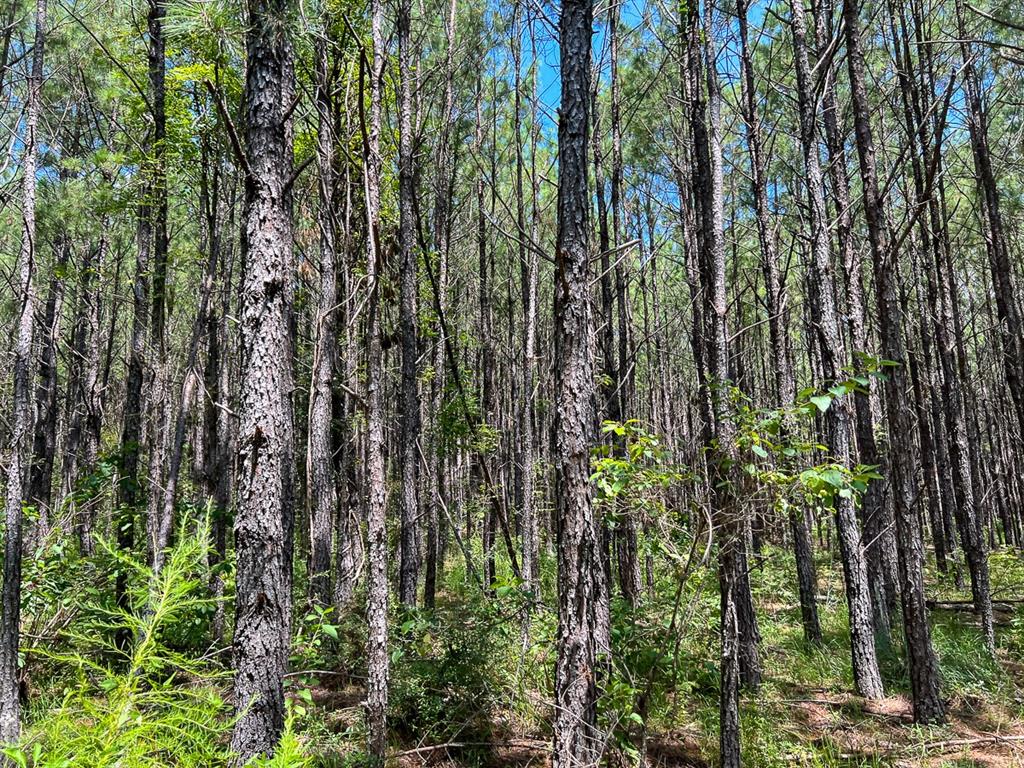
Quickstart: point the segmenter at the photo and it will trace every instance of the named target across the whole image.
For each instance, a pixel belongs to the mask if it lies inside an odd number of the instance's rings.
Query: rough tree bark
[[[161,568],[164,549],[170,544],[173,525],[173,503],[168,511],[162,502],[164,498],[164,467],[170,433],[170,374],[166,325],[168,248],[168,198],[166,162],[167,148],[166,126],[165,49],[163,22],[166,15],[166,3],[161,0],[149,0],[148,24],[148,73],[153,125],[151,151],[150,186],[152,223],[152,277],[150,334],[154,358],[149,403],[151,419],[149,433],[149,489],[146,524],[148,557],[156,572]]]
[[[492,290],[493,252],[488,247],[487,207],[485,201],[485,174],[480,173],[476,182],[476,246],[479,284],[478,288],[480,351],[479,363],[480,371],[480,399],[482,419],[487,423],[494,417],[495,389],[495,365],[492,300]],[[497,489],[491,488],[483,478],[490,473],[485,464],[490,458],[483,452],[476,452],[475,465],[479,475],[482,501],[484,505],[484,516],[481,528],[481,541],[484,558],[484,573],[485,585],[489,588],[494,584],[496,576],[495,538],[497,521],[495,505]],[[483,79],[481,75],[477,78],[476,97],[476,127],[475,138],[476,148],[482,160],[484,154]],[[495,160],[496,152],[492,135],[491,150],[492,165]],[[481,71],[485,62],[481,61]]]
[[[60,332],[65,289],[65,273],[70,253],[70,243],[66,233],[61,233],[53,245],[54,259],[44,312],[41,318],[40,327],[43,337],[39,359],[35,395],[36,419],[28,493],[28,503],[36,508],[38,516],[33,540],[38,544],[49,534],[49,522],[52,494],[54,459],[57,446],[58,393],[59,387],[57,349]]]
[[[70,506],[81,553],[91,555],[95,551],[92,529],[94,506],[86,502],[83,508],[79,508],[75,492],[77,483],[82,475],[92,471],[99,446],[101,419],[100,367],[102,291],[101,281],[108,243],[105,233],[87,252],[80,265],[78,294],[73,320],[68,368],[67,429],[61,473],[60,502]]]
[[[319,287],[314,325],[314,346],[308,412],[306,474],[310,545],[309,565],[310,595],[319,606],[328,607],[332,602],[331,570],[334,523],[338,501],[333,442],[333,404],[332,381],[334,376],[336,355],[337,295],[336,254],[335,173],[332,83],[329,58],[331,42],[329,13],[325,7],[321,11],[320,27],[314,52],[317,135],[319,266]]]
[[[988,135],[988,117],[983,101],[984,87],[978,74],[975,45],[966,24],[964,0],[958,0],[955,4],[957,28],[964,68],[963,77],[968,124],[984,233],[985,246],[989,261],[999,327],[1002,367],[1020,430],[1024,433],[1024,337],[1007,233],[1003,224],[1000,196],[993,167]]]
[[[720,644],[719,741],[720,765],[724,768],[737,768],[740,764],[739,696],[741,682],[754,687],[760,681],[756,621],[749,595],[742,513],[735,494],[735,426],[729,417],[730,400],[725,237],[721,107],[722,97],[718,79],[712,5],[706,2],[702,27],[698,8],[690,8],[685,33],[692,91],[691,118],[695,155],[693,187],[698,203],[697,231],[700,295],[706,324],[701,331],[704,366],[705,443],[708,449],[712,513],[718,550],[717,565],[720,596]]]
[[[376,764],[383,765],[387,752],[386,714],[388,698],[388,547],[386,525],[386,489],[384,443],[380,285],[382,265],[379,235],[381,158],[380,148],[383,84],[386,54],[383,35],[384,11],[382,0],[370,0],[372,57],[369,63],[369,120],[364,122],[364,186],[367,222],[367,272],[368,300],[366,320],[367,373],[365,402],[367,426],[366,456],[368,564],[367,620],[368,626],[367,652],[368,674],[366,699],[369,753]]]
[[[218,646],[222,644],[224,632],[224,607],[223,603],[224,579],[217,565],[225,560],[227,548],[227,523],[229,519],[232,476],[230,417],[225,407],[230,396],[230,357],[227,345],[227,320],[231,287],[231,268],[220,232],[219,222],[220,198],[220,170],[215,166],[211,184],[204,170],[202,180],[212,188],[206,198],[207,208],[203,212],[206,226],[208,247],[218,255],[218,304],[208,313],[206,334],[207,346],[204,373],[205,401],[203,428],[204,492],[211,505],[211,546],[210,562],[212,570],[210,589],[212,597],[218,598],[212,622],[212,633]]]
[[[795,379],[786,330],[787,293],[771,220],[761,126],[757,108],[757,95],[752,57],[748,41],[747,0],[738,0],[737,9],[741,46],[741,69],[743,97],[743,111],[751,169],[751,182],[765,287],[765,303],[768,316],[769,336],[774,368],[775,399],[777,407],[785,407],[795,401],[796,394]],[[812,643],[820,643],[822,638],[817,608],[817,578],[810,535],[803,510],[793,504],[788,510],[797,569],[802,624],[805,638]]]
[[[840,124],[840,113],[836,91],[835,65],[827,60],[822,62],[824,81],[821,86],[822,115],[829,158],[828,168],[833,190],[837,241],[841,263],[846,279],[846,315],[850,365],[855,371],[864,368],[859,355],[868,352],[869,326],[867,322],[862,255],[853,235],[853,210],[847,166],[846,135]],[[861,500],[860,515],[867,559],[867,570],[877,641],[889,644],[890,616],[898,611],[898,591],[895,579],[895,550],[890,509],[885,502],[885,481],[870,483]],[[876,466],[881,464],[875,433],[876,416],[873,405],[877,393],[871,381],[853,394],[854,431],[856,440],[856,458],[862,464]],[[825,46],[832,36],[831,27],[834,4],[832,0],[812,1],[819,47]]]
[[[558,587],[558,615],[553,764],[557,768],[596,766],[602,754],[597,721],[594,570],[599,567],[598,536],[590,477],[590,450],[595,441],[595,391],[592,320],[590,306],[589,193],[587,163],[591,70],[592,0],[563,0],[559,24],[561,99],[558,128],[558,187],[555,292],[557,497]]]
[[[240,331],[241,347],[237,507],[235,530],[237,564],[234,697],[238,717],[230,742],[238,766],[253,757],[274,752],[284,724],[283,676],[287,661],[286,630],[288,623],[287,535],[291,448],[294,433],[290,400],[293,386],[290,331],[292,260],[292,238],[288,193],[292,149],[285,114],[292,87],[287,21],[293,7],[289,0],[250,0],[248,7],[250,22],[246,40],[247,70],[244,94],[245,130],[245,201]]]
[[[399,557],[399,600],[403,606],[415,606],[419,568],[418,528],[419,524],[419,492],[418,483],[420,420],[420,403],[417,373],[418,345],[417,312],[417,258],[415,244],[415,196],[413,117],[413,69],[410,28],[411,24],[411,0],[399,0],[397,16],[399,79],[398,102],[399,134],[399,222],[400,281],[401,389],[400,427],[401,483],[401,515]]]
[[[453,145],[453,125],[455,118],[455,67],[456,25],[458,5],[456,0],[451,0],[445,22],[446,51],[444,72],[445,78],[444,112],[441,117],[441,128],[436,157],[435,202],[433,218],[433,237],[437,258],[437,274],[438,302],[443,308],[447,300],[449,257],[451,235],[452,201],[457,170]],[[427,521],[424,569],[424,605],[432,609],[435,603],[438,571],[443,568],[444,560],[440,545],[442,521],[437,511],[445,504],[447,493],[445,478],[447,458],[441,449],[436,428],[431,434],[426,461],[431,463],[428,468]],[[439,320],[436,324],[439,336],[435,341],[433,353],[433,379],[431,383],[430,412],[435,414],[439,411],[445,384],[444,343]]]
[[[895,517],[901,604],[909,665],[915,721],[922,723],[942,722],[946,715],[941,695],[938,663],[932,648],[923,581],[923,547],[919,517],[913,503],[917,493],[916,446],[913,435],[913,412],[906,400],[907,385],[906,354],[902,333],[902,300],[899,283],[898,254],[886,216],[885,204],[878,184],[866,86],[865,64],[858,9],[853,0],[843,0],[843,11],[857,150],[864,193],[864,206],[878,296],[879,322],[883,356],[898,363],[890,369],[885,385],[885,405],[889,436],[891,485]]]
[[[816,319],[813,326],[826,386],[833,386],[845,378],[841,370],[846,359],[834,300],[835,288],[828,235],[828,222],[820,164],[816,113],[807,43],[807,26],[803,0],[793,0],[791,22],[800,115],[800,134],[810,214],[811,254],[814,277],[809,280],[811,313]],[[884,693],[875,647],[865,548],[852,499],[836,498],[834,510],[842,560],[849,615],[852,664],[857,693],[869,698],[880,698]],[[826,414],[831,454],[839,464],[848,465],[852,459],[850,419],[846,404],[840,401],[832,404]]]
[[[519,462],[521,477],[521,510],[520,514],[523,590],[530,594],[534,589],[534,577],[539,565],[539,549],[536,504],[536,438],[534,430],[535,413],[536,315],[538,284],[538,256],[535,249],[535,237],[527,231],[524,180],[525,165],[523,153],[521,51],[522,29],[519,6],[517,4],[511,42],[514,71],[514,119],[516,162],[515,176],[517,252],[520,263],[520,278],[522,297],[522,375],[520,394],[518,434]],[[524,638],[528,632],[528,623],[524,623]],[[529,622],[528,610],[523,622]]]
[[[11,427],[6,478],[3,582],[0,603],[2,614],[0,618],[0,746],[18,741],[20,730],[20,698],[18,670],[21,590],[23,507],[31,459],[33,424],[32,383],[32,360],[35,319],[34,271],[36,252],[36,202],[38,129],[43,75],[43,59],[47,28],[47,0],[35,0],[35,35],[26,96],[22,162],[21,243],[14,274],[17,289],[11,411]]]

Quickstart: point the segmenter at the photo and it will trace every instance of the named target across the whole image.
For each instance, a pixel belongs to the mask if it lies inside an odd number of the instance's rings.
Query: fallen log
[[[926,604],[928,608],[934,610],[965,611],[974,612],[973,601],[969,600],[927,600]],[[1015,606],[1024,603],[1024,599],[1003,599],[991,602],[993,610],[1003,612],[1012,612],[1016,609]]]

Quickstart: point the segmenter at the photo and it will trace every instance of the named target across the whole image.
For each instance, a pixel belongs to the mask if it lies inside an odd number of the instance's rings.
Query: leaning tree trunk
[[[18,675],[21,587],[23,507],[32,447],[33,417],[31,375],[35,316],[33,277],[36,251],[36,203],[37,135],[43,74],[43,56],[46,37],[46,0],[35,0],[35,37],[27,89],[22,161],[22,218],[21,245],[14,273],[17,293],[10,441],[6,479],[5,516],[5,535],[0,627],[0,746],[18,741],[20,730],[20,697]]]
[[[560,19],[561,103],[558,130],[558,185],[555,295],[557,447],[558,637],[556,662],[553,766],[560,768],[597,766],[602,750],[597,718],[595,631],[596,626],[594,571],[599,568],[598,533],[590,474],[590,450],[595,441],[595,379],[590,301],[589,193],[587,163],[591,68],[592,0],[563,0]]]
[[[292,261],[292,236],[288,198],[291,152],[285,112],[292,88],[288,80],[292,72],[284,19],[291,11],[289,0],[250,0],[250,24],[246,42],[248,56],[244,100],[246,122],[244,163],[246,175],[240,322],[241,354],[238,463],[238,492],[235,534],[237,560],[234,693],[237,717],[230,745],[240,766],[256,755],[273,753],[284,725],[283,676],[287,661],[286,628],[288,624],[287,531],[289,508],[288,487],[293,435],[291,396],[293,385],[290,332]]]
[[[819,157],[817,122],[807,44],[807,24],[802,0],[793,0],[792,5],[792,27],[800,116],[800,134],[810,213],[811,253],[814,276],[809,280],[811,313],[817,318],[814,328],[826,386],[832,387],[845,378],[842,372],[845,356],[834,298],[835,290],[828,236],[828,222]],[[872,611],[864,546],[852,499],[837,498],[834,505],[837,533],[841,552],[849,615],[852,663],[855,685],[859,694],[869,698],[880,698],[884,693],[874,642]],[[831,454],[839,464],[848,465],[852,459],[849,413],[843,402],[834,402],[826,414]]]
[[[859,29],[860,21],[857,6],[850,0],[844,0],[843,11],[856,140],[864,195],[864,207],[878,296],[879,320],[883,356],[898,363],[891,368],[885,383],[885,402],[889,436],[891,485],[895,515],[901,602],[910,675],[915,721],[922,723],[942,722],[945,717],[945,707],[941,697],[938,663],[932,648],[923,581],[923,547],[919,517],[913,503],[917,494],[916,449],[913,433],[913,412],[906,400],[907,385],[906,354],[902,333],[902,300],[899,287],[898,246],[893,240],[877,178],[874,146],[869,118],[864,55]]]

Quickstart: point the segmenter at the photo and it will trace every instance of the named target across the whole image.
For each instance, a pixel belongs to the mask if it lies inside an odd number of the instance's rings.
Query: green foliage
[[[168,643],[182,619],[210,601],[201,567],[208,533],[203,525],[197,534],[182,532],[158,577],[142,564],[99,542],[111,558],[140,576],[134,593],[137,609],[107,611],[99,606],[88,621],[81,619],[63,636],[71,650],[36,649],[34,653],[47,661],[64,667],[71,677],[58,706],[39,717],[27,731],[24,743],[11,753],[14,760],[48,768],[78,765],[103,766],[213,766],[226,762],[225,735],[230,726],[229,710],[219,688],[225,673],[206,660],[179,653]],[[132,641],[127,652],[117,646],[116,630],[127,629]]]
[[[88,473],[81,476],[75,484],[68,502],[77,507],[92,504],[97,504],[106,499],[112,497],[118,470],[119,455],[115,453],[103,452],[98,458],[94,467]]]
[[[496,429],[484,421],[478,398],[474,392],[464,387],[461,389],[452,382],[447,382],[444,391],[441,406],[437,414],[436,429],[438,452],[445,456],[454,455],[461,449],[479,453],[491,453],[497,446],[499,435]],[[473,380],[471,373],[462,371],[462,382]]]
[[[669,453],[661,444],[657,436],[650,433],[635,419],[621,423],[605,421],[601,432],[614,438],[612,444],[603,444],[593,449],[591,482],[595,483],[599,493],[598,500],[611,510],[631,509],[637,511],[655,512],[661,509],[660,493],[683,476],[679,469],[669,464]]]
[[[340,640],[339,627],[332,619],[333,609],[314,605],[302,620],[295,622],[294,634],[291,647],[290,662],[293,667],[299,669],[310,668],[322,665]]]
[[[742,470],[766,492],[775,507],[798,503],[823,510],[833,507],[838,498],[859,499],[867,489],[869,482],[883,479],[874,465],[846,466],[829,458],[827,446],[807,437],[807,429],[817,417],[827,414],[836,402],[856,392],[866,392],[873,379],[884,379],[882,369],[895,363],[859,355],[859,361],[864,373],[849,371],[850,377],[823,390],[807,388],[798,393],[796,402],[777,408],[755,408],[742,392],[733,386],[728,390],[732,406],[731,416],[737,428],[736,443]],[[825,455],[826,461],[815,461],[820,455]]]
[[[455,604],[440,607],[434,612],[411,610],[397,627],[392,638],[392,662],[390,716],[393,727],[400,733],[413,736],[424,743],[467,742],[486,742],[490,740],[495,711],[502,685],[502,674],[509,671],[502,663],[512,627],[507,620],[520,614],[519,590],[509,586],[493,601],[478,592],[476,597],[469,596]],[[486,760],[486,750],[461,754],[470,763],[483,764]]]
[[[61,544],[44,546],[26,570],[30,610],[37,616],[49,616],[66,627],[52,645],[27,646],[27,663],[47,676],[51,688],[34,697],[22,743],[4,752],[16,765],[37,768],[69,768],[83,765],[105,768],[162,768],[168,765],[201,768],[227,766],[230,755],[227,747],[232,721],[230,707],[224,696],[231,674],[203,649],[200,639],[208,637],[208,619],[216,602],[209,596],[208,535],[209,509],[191,531],[182,527],[158,576],[142,562],[117,550],[108,542],[100,538],[95,559],[66,558]],[[311,764],[295,734],[292,717],[274,758],[256,763],[267,768],[304,768]],[[128,570],[132,609],[122,609],[112,604],[110,586],[119,569]],[[70,595],[77,612],[64,599]],[[127,648],[118,638],[128,637]]]
[[[306,753],[304,746],[295,733],[295,719],[290,715],[286,722],[286,727],[276,751],[272,756],[253,760],[247,764],[252,768],[313,768],[315,763],[312,757]]]

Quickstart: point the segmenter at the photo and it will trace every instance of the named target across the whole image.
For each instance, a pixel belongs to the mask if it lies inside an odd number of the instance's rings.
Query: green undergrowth
[[[19,768],[168,768],[215,768],[228,765],[232,712],[226,696],[230,690],[230,673],[214,650],[203,645],[216,604],[209,591],[208,514],[195,529],[180,531],[159,575],[134,558],[123,555],[104,539],[97,539],[98,553],[88,560],[60,551],[39,551],[26,568],[26,581],[39,586],[31,592],[36,617],[46,617],[45,626],[60,626],[49,643],[25,643],[26,672],[33,682],[22,742],[4,753]],[[275,758],[254,763],[265,768],[306,768],[313,765],[292,728],[292,718]],[[125,608],[115,605],[110,588],[119,575],[124,576],[130,597]],[[52,579],[60,572],[65,582],[57,589]],[[64,562],[61,568],[51,567],[55,558]]]
[[[87,559],[68,551],[39,555],[25,574],[36,584],[29,608],[40,634],[55,633],[55,643],[25,643],[31,695],[22,745],[7,754],[23,768],[202,766],[227,766],[231,721],[229,659],[208,644],[216,604],[210,597],[206,523],[180,533],[160,576],[100,541],[98,555]],[[433,610],[393,608],[390,680],[391,748],[396,752],[433,744],[461,743],[451,756],[463,765],[484,767],[502,762],[495,747],[514,739],[549,741],[556,633],[554,555],[543,552],[539,593],[526,592],[499,555],[495,584],[483,585],[453,545]],[[817,557],[823,642],[816,646],[803,639],[791,553],[770,546],[751,562],[751,581],[758,612],[764,682],[758,691],[743,694],[741,709],[743,764],[754,766],[869,766],[894,764],[872,754],[871,746],[899,740],[904,752],[955,734],[954,725],[920,729],[892,714],[871,712],[854,696],[841,568],[824,552]],[[612,600],[612,659],[602,661],[599,718],[623,764],[637,764],[643,748],[671,738],[692,744],[695,764],[715,764],[718,733],[718,594],[713,568],[681,564],[675,569],[660,568],[636,607]],[[360,701],[365,669],[365,628],[358,594],[352,611],[336,618],[331,611],[313,611],[296,619],[288,689],[288,729],[275,757],[256,763],[265,768],[354,768],[367,764]],[[998,659],[988,658],[970,612],[933,611],[933,640],[954,720],[969,718],[978,729],[1004,729],[1023,720],[1021,680],[1015,666],[1024,645],[1024,610],[998,616]],[[999,551],[992,554],[992,584],[996,599],[1021,595],[1024,567],[1016,554]],[[899,636],[880,657],[888,694],[906,696],[908,680]],[[928,566],[928,596],[967,598]],[[128,610],[113,605],[112,587],[118,572],[126,576],[132,598]],[[121,651],[117,628],[128,629],[130,652]],[[472,562],[484,562],[475,544]]]

